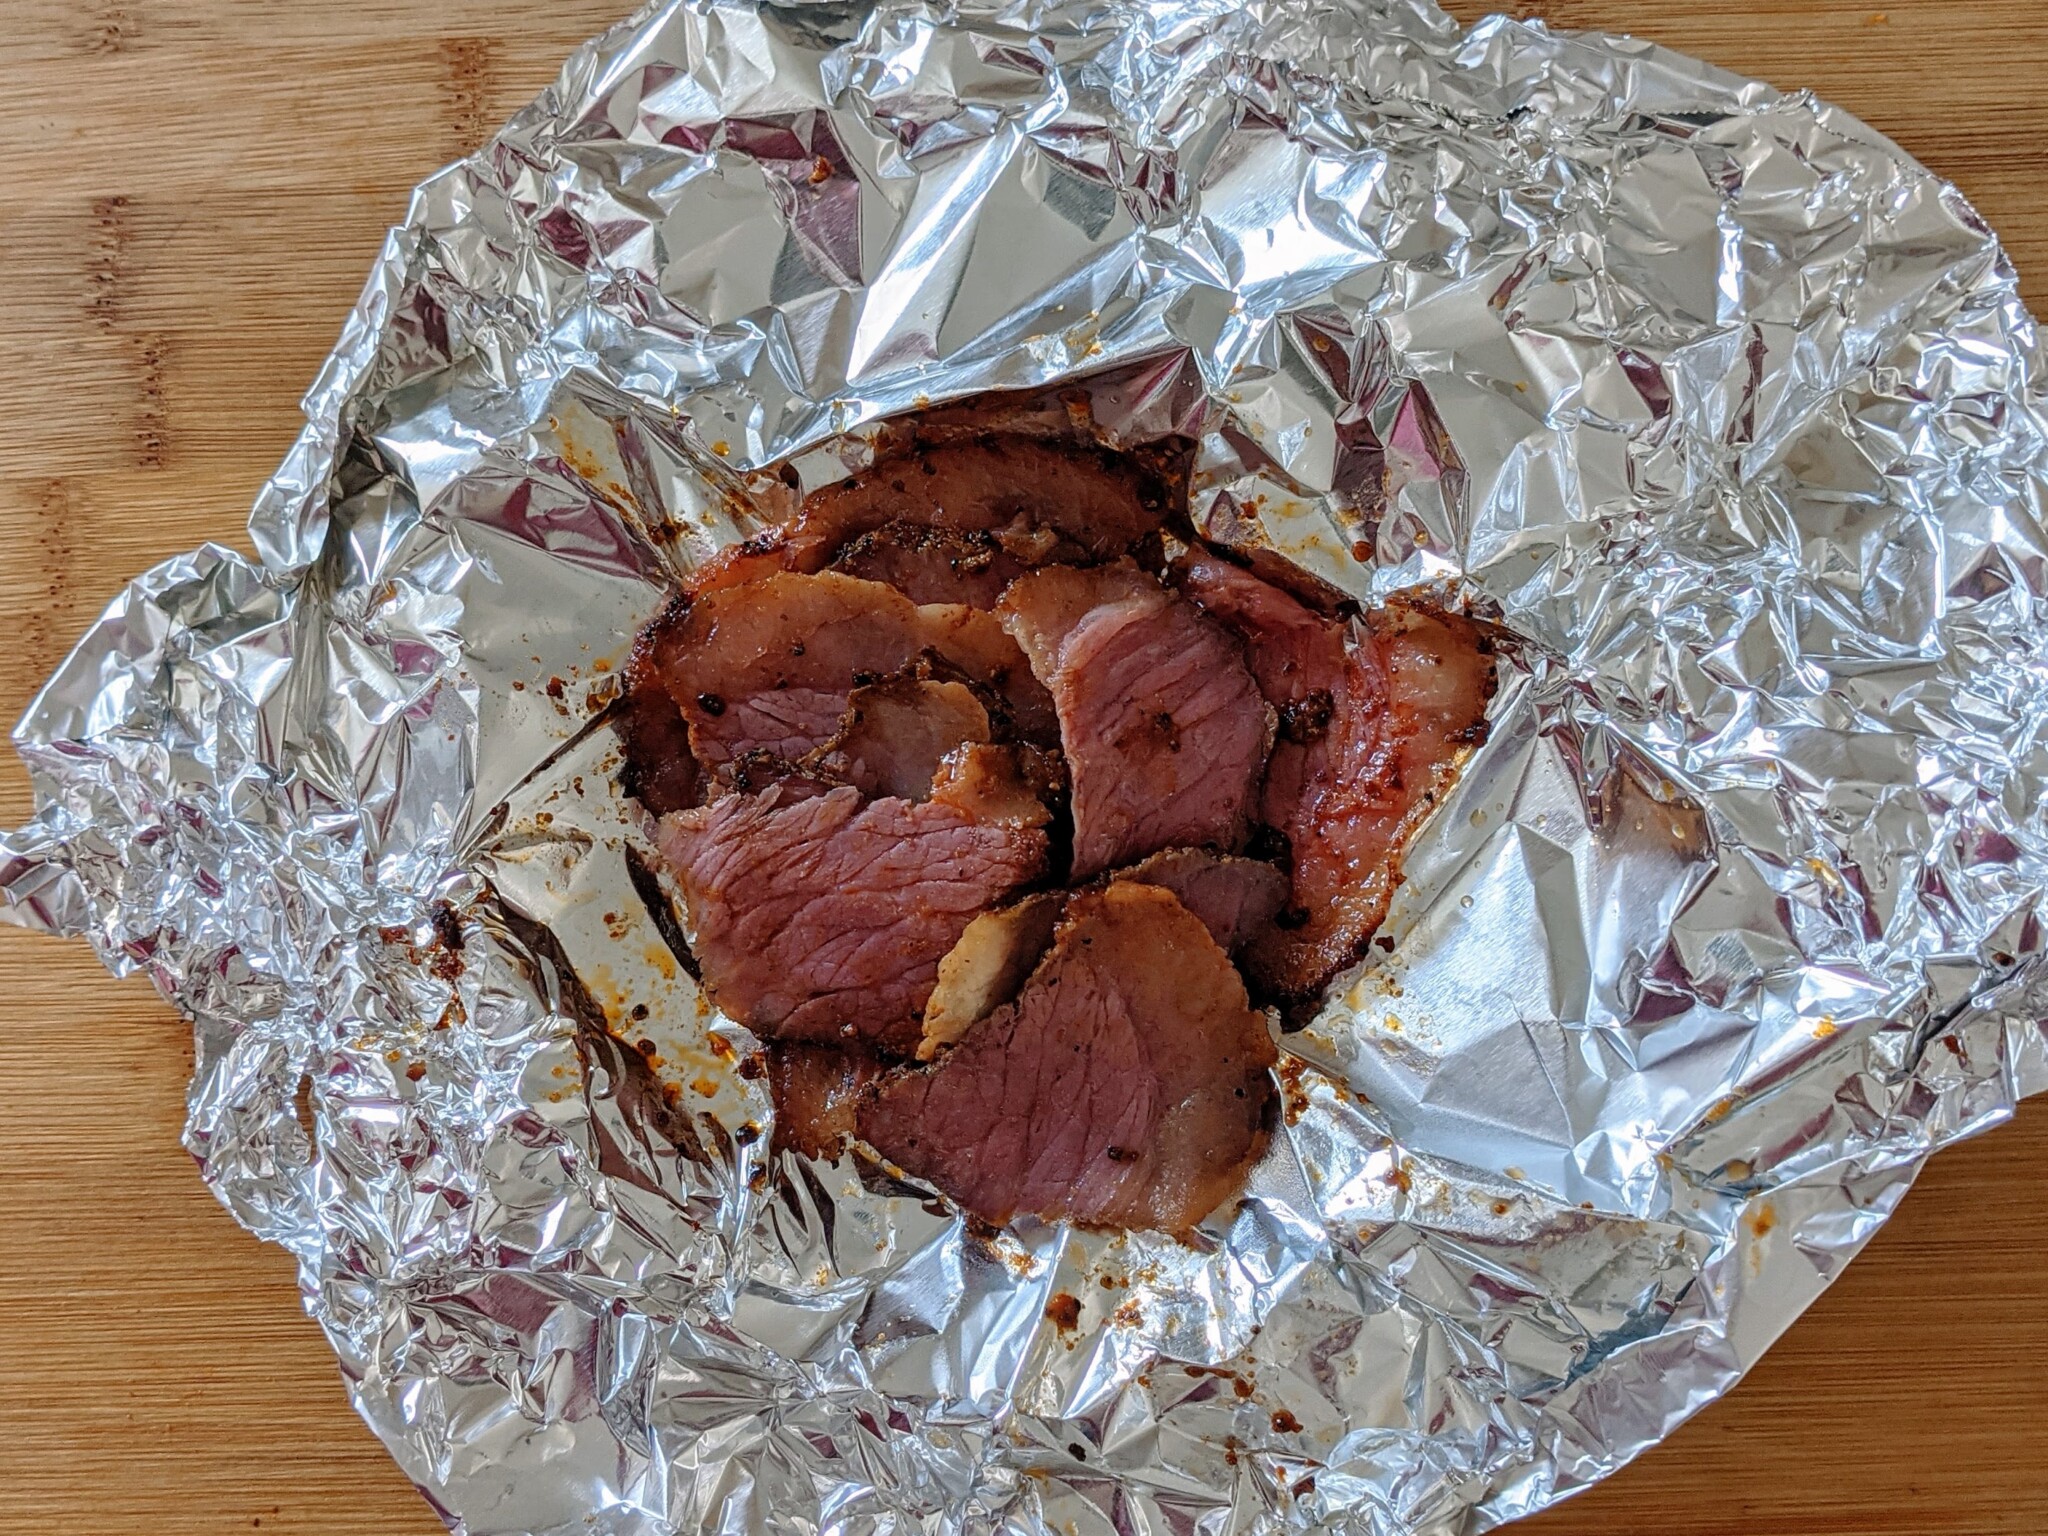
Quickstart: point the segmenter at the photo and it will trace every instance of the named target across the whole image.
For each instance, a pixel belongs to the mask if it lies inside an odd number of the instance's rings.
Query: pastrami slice
[[[1074,827],[1073,875],[1080,879],[1174,846],[1209,846],[1232,852],[1245,842],[1274,732],[1274,718],[1250,676],[1239,641],[1128,561],[1092,568],[1052,567],[1019,579],[1005,595],[997,610],[1052,696],[1071,780]]]
[[[878,1152],[908,1173],[931,1182],[976,1216],[999,1225],[1019,1216],[1186,1233],[1237,1190],[1265,1143],[1275,1089],[1270,1069],[1277,1058],[1265,1016],[1250,1007],[1243,982],[1207,929],[1166,890],[1133,882],[1117,882],[1071,899],[1048,951],[1014,1000],[975,1024],[931,1069],[903,1071],[884,1081],[857,1109],[859,1132]]]

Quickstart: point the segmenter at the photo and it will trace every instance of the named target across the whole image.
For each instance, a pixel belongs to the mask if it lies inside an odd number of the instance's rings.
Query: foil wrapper
[[[150,571],[106,611],[18,728],[40,809],[0,846],[0,907],[150,976],[196,1023],[187,1145],[237,1220],[290,1250],[360,1412],[454,1528],[469,1533],[1442,1533],[1487,1530],[1601,1478],[1730,1386],[1884,1222],[1929,1155],[2048,1084],[2040,902],[2048,874],[2042,352],[2000,245],[1959,194],[1845,114],[1639,43],[1494,20],[1465,33],[1427,4],[1076,0],[857,7],[678,0],[599,38],[482,152],[422,185],[306,404],[308,428],[253,512],[254,561],[212,546]],[[1190,1243],[1033,1226],[978,1238],[927,1189],[771,1151],[752,1041],[698,994],[620,769],[611,711],[629,641],[674,576],[768,517],[761,470],[837,475],[882,417],[982,390],[1066,383],[1112,441],[1199,437],[1196,519],[1216,539],[1271,545],[1364,599],[1433,584],[1486,608],[1515,635],[1490,738],[1418,842],[1384,944],[1286,1051],[1284,1124],[1245,1192]]]

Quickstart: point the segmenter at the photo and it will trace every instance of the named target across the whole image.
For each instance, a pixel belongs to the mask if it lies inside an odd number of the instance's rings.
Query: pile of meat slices
[[[1025,414],[953,409],[894,430],[867,471],[812,493],[788,522],[699,569],[635,650],[623,718],[629,788],[659,820],[658,848],[683,897],[700,974],[721,1009],[767,1041],[780,1145],[829,1156],[855,1141],[994,1225],[1019,1216],[1184,1233],[1234,1193],[1263,1148],[1276,1101],[1268,1006],[1299,1014],[1364,953],[1398,882],[1401,847],[1483,727],[1495,676],[1490,639],[1472,620],[1419,605],[1361,613],[1281,559],[1226,554],[1193,538],[1174,455],[1126,456]]]

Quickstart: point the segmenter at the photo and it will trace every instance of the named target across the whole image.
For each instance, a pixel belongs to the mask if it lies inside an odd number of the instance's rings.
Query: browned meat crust
[[[1276,1055],[1265,1018],[1250,1007],[1242,980],[1202,923],[1164,889],[1130,881],[1073,897],[1048,952],[1016,998],[981,1021],[932,1068],[895,1074],[860,1104],[856,1117],[861,1137],[905,1171],[936,1184],[971,1213],[998,1225],[1017,1215],[1186,1233],[1233,1193],[1264,1146]]]

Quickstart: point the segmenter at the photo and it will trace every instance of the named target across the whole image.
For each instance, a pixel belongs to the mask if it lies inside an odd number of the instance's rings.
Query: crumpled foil
[[[1601,1478],[1730,1386],[1883,1223],[1929,1155],[2048,1084],[2041,895],[2048,882],[2043,359],[2004,253],[1961,196],[1845,114],[1641,44],[1495,20],[1465,34],[1422,0],[1332,5],[1188,0],[777,6],[690,0],[654,8],[591,45],[489,147],[422,186],[307,402],[308,429],[254,509],[255,562],[211,546],[152,570],[108,609],[19,727],[40,810],[0,846],[0,906],[151,976],[197,1025],[187,1144],[238,1221],[290,1250],[362,1414],[454,1528],[468,1532],[1442,1533],[1487,1530]],[[1422,836],[1376,957],[1286,1049],[1283,1126],[1244,1194],[1188,1244],[1029,1225],[979,1238],[926,1189],[770,1151],[752,1040],[699,997],[619,770],[612,707],[627,646],[672,577],[759,522],[761,471],[788,459],[810,480],[859,462],[866,425],[931,400],[1070,380],[1109,439],[1200,438],[1196,518],[1216,539],[1271,544],[1361,597],[1446,586],[1516,635],[1489,739]]]

